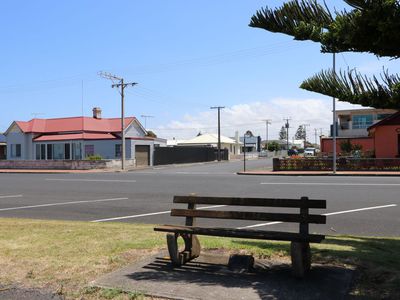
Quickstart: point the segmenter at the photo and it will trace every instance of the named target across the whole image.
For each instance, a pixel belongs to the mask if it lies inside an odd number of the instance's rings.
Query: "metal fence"
[[[400,171],[400,159],[394,158],[383,159],[371,158],[346,158],[342,157],[337,159],[336,164],[338,171]],[[332,171],[333,164],[333,160],[329,158],[283,158],[285,159],[273,158],[273,170],[276,171]]]
[[[209,147],[188,147],[177,146],[173,147],[159,147],[155,148],[154,153],[154,165],[176,164],[213,161],[217,160],[218,152],[217,148]],[[229,153],[227,149],[221,149],[221,160],[229,160]]]

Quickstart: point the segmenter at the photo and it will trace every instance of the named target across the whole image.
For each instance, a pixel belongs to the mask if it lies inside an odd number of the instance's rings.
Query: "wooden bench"
[[[171,209],[171,216],[175,216],[186,217],[185,226],[173,225],[165,225],[154,228],[155,231],[168,232],[167,237],[167,241],[168,249],[172,263],[179,266],[199,256],[200,254],[200,244],[196,235],[202,235],[239,238],[268,240],[291,241],[291,246],[290,250],[291,256],[293,274],[297,277],[303,277],[311,267],[311,255],[309,243],[319,243],[326,237],[323,235],[309,233],[309,223],[326,224],[326,216],[313,214],[309,214],[309,208],[315,208],[322,209],[326,208],[326,200],[311,200],[306,197],[301,197],[301,199],[277,199],[253,198],[207,197],[191,196],[174,196],[173,203],[188,204],[187,209]],[[211,227],[199,227],[195,225],[196,218],[203,218],[222,219],[282,222],[288,222],[299,223],[299,232],[287,232],[247,229]],[[220,210],[196,209],[196,205],[228,206],[249,207],[266,207],[299,208],[299,213],[277,213],[241,210]],[[177,241],[179,237],[183,238],[185,245],[184,251],[179,252]]]

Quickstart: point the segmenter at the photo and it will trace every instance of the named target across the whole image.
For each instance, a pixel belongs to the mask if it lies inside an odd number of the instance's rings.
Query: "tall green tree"
[[[350,6],[351,10],[336,11],[332,13],[325,4],[321,4],[316,0],[292,0],[275,9],[267,8],[260,9],[251,19],[250,26],[264,29],[271,32],[282,33],[293,36],[295,40],[307,40],[321,43],[321,52],[325,53],[352,52],[366,52],[374,54],[380,57],[390,57],[397,60],[400,56],[400,0],[343,0]],[[379,76],[370,78],[353,69],[354,70],[340,71],[336,74],[331,70],[324,70],[303,82],[300,87],[307,90],[334,97],[341,101],[379,108],[385,108],[400,109],[400,76],[396,74],[392,75],[385,69]]]
[[[306,130],[304,126],[303,125],[299,125],[299,126],[297,130],[295,135],[295,139],[301,140],[305,140],[306,138]]]
[[[279,133],[279,140],[287,140],[287,132],[285,126],[282,126]]]

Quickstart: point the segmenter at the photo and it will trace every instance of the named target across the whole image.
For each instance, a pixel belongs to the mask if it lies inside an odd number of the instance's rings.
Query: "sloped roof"
[[[42,119],[33,119],[27,122],[21,121],[17,121],[15,122],[24,133],[50,133],[69,132],[80,131],[93,132],[116,133],[121,131],[121,118],[104,118],[98,119],[90,117],[72,117],[70,118]],[[132,123],[137,118],[129,117],[125,119],[125,127]]]
[[[370,130],[379,126],[398,125],[400,125],[400,111],[399,111],[395,113],[374,124],[367,128]]]
[[[200,145],[209,144],[217,144],[218,142],[218,135],[216,134],[203,134],[201,135],[189,140],[180,141],[179,140],[178,145],[185,144],[202,144]],[[236,144],[236,141],[228,137],[222,136],[223,135],[220,136],[221,142],[221,143],[230,144]],[[241,144],[240,141],[239,144]]]
[[[103,140],[116,139],[118,138],[109,133],[74,133],[76,134],[72,134],[50,135],[43,135],[38,137],[34,139],[35,142],[44,141],[54,141],[75,140]]]

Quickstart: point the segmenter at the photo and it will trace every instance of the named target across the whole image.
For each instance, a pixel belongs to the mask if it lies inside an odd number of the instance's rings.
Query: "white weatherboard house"
[[[180,146],[211,146],[217,148],[218,144],[218,134],[203,134],[189,140],[186,140],[178,141],[177,145]],[[221,149],[228,149],[230,154],[240,154],[240,150],[242,143],[233,139],[221,135],[220,137],[221,143]]]
[[[119,159],[121,156],[121,118],[102,118],[100,108],[93,108],[93,117],[78,117],[47,119],[33,119],[29,121],[14,121],[5,133],[7,144],[7,160],[81,160],[93,155],[99,155],[104,159]],[[147,136],[147,132],[135,117],[127,117],[124,121],[126,136],[126,159],[136,159],[136,165],[152,165],[154,146],[160,143],[160,139],[153,138]]]

